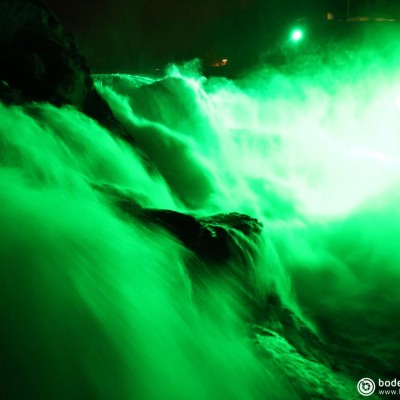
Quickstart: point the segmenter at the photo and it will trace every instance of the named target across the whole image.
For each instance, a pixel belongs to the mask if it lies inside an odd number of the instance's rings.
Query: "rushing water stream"
[[[236,81],[202,77],[192,66],[171,67],[163,78],[123,75],[95,75],[96,87],[132,139],[134,147],[73,108],[38,104],[23,107],[0,105],[1,168],[0,173],[0,233],[2,316],[3,387],[10,387],[9,399],[278,399],[357,399],[356,384],[365,372],[372,378],[391,378],[398,369],[399,342],[400,222],[400,74],[396,55],[382,50],[382,54],[362,51],[323,61],[315,57],[281,69],[261,68]],[[254,345],[254,322],[238,278],[208,274],[193,281],[185,266],[189,251],[162,229],[123,218],[98,187],[111,186],[129,195],[139,206],[168,209],[203,216],[226,212],[242,212],[259,219],[264,225],[262,240],[257,244],[258,256],[251,259],[253,275],[250,291],[265,308],[258,311],[258,329],[267,333],[256,340],[266,349],[264,353]],[[290,314],[267,311],[272,298]]]

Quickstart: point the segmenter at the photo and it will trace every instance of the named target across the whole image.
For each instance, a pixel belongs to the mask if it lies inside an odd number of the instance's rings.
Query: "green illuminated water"
[[[399,297],[400,253],[397,241],[400,218],[398,183],[400,175],[400,76],[394,55],[361,52],[327,60],[309,59],[296,66],[279,69],[263,68],[238,81],[204,78],[188,68],[172,67],[163,79],[123,75],[96,76],[96,86],[134,141],[136,150],[70,106],[58,109],[45,104],[22,107],[0,105],[1,158],[0,185],[2,327],[2,389],[10,399],[342,399],[358,398],[356,383],[363,376],[387,378],[395,375],[399,350]],[[109,184],[128,194],[141,206],[176,210],[201,216],[236,210],[261,219],[265,228],[253,269],[252,305],[257,304],[256,318],[235,277],[205,274],[192,281],[187,272],[188,250],[162,230],[122,217],[98,187]]]

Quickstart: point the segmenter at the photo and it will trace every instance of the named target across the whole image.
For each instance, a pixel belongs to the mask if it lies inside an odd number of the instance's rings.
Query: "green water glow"
[[[1,317],[1,390],[8,399],[147,399],[277,399],[357,399],[356,382],[362,377],[393,377],[399,352],[399,305],[400,253],[397,239],[400,228],[399,190],[400,166],[400,112],[398,106],[400,74],[394,49],[383,48],[378,52],[359,50],[323,60],[312,56],[278,69],[263,67],[234,82],[220,78],[205,78],[189,67],[171,67],[163,78],[116,75],[95,76],[97,88],[135,143],[134,148],[72,107],[57,108],[47,104],[20,106],[0,105],[0,129],[1,151],[0,190]],[[201,271],[201,266],[178,241],[161,229],[123,216],[100,188],[108,184],[128,195],[141,206],[189,212],[201,216],[233,211],[248,213],[264,222],[264,230],[252,268],[252,289],[246,289],[238,278],[206,268],[194,280],[186,269],[192,261]],[[231,260],[232,270],[243,267],[241,260]]]

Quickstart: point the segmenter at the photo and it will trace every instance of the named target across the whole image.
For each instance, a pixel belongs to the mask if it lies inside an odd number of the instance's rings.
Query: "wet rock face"
[[[257,250],[256,244],[263,230],[263,224],[256,219],[242,213],[225,213],[204,217],[199,217],[171,210],[161,209],[142,208],[127,194],[110,185],[95,185],[95,188],[106,196],[116,210],[132,221],[138,220],[142,223],[161,227],[177,238],[186,247],[202,260],[214,264],[224,264],[233,259],[240,261],[244,264],[252,257]]]
[[[89,70],[71,38],[64,34],[61,25],[40,0],[7,0],[0,2],[0,44],[3,51],[1,57],[0,78],[22,93],[27,100],[40,101],[48,101],[57,105],[72,104],[81,109],[85,96],[90,89],[91,84],[89,76]]]
[[[46,101],[58,106],[69,104],[74,106],[105,125],[112,125],[115,121],[109,107],[100,97],[95,90],[86,61],[80,54],[71,36],[66,34],[58,20],[47,8],[41,0],[1,0],[0,5],[0,80],[0,100],[9,103],[20,104],[33,101],[37,102]]]
[[[236,257],[247,250],[248,240],[253,240],[262,232],[262,224],[258,221],[246,215],[237,213],[219,214],[203,218],[196,218],[193,216],[173,211],[167,210],[143,209],[138,214],[147,221],[153,222],[158,224],[177,237],[187,248],[191,250],[201,258],[207,261],[222,263],[229,261],[232,257]]]

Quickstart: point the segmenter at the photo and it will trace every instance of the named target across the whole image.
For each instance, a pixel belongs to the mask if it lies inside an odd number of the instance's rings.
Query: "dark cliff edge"
[[[65,33],[59,21],[41,0],[5,0],[0,2],[0,46],[2,50],[0,56],[0,99],[4,102],[10,104],[21,104],[29,102],[48,102],[56,106],[71,105],[108,127],[116,127],[117,123],[113,117],[111,110],[98,94],[95,89],[90,74],[90,69],[78,50],[76,45],[71,35]]]

